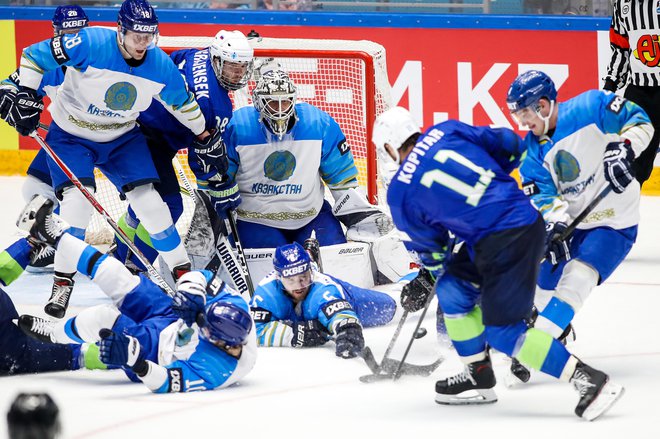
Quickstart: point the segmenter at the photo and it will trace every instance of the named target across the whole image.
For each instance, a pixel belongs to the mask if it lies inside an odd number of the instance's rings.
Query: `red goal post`
[[[370,138],[375,117],[391,106],[390,86],[387,75],[385,51],[384,46],[368,41],[262,38],[254,38],[249,40],[255,50],[255,63],[268,58],[275,58],[289,74],[297,88],[298,100],[307,102],[327,112],[338,122],[351,148],[359,173],[359,181],[373,204],[378,201],[378,189],[376,153]],[[213,37],[178,36],[174,37],[161,36],[158,45],[168,53],[185,48],[206,48],[212,43]],[[109,182],[103,182],[104,177],[97,174],[98,198],[111,215],[119,217],[125,208],[125,203],[121,201]],[[112,233],[101,218],[95,217],[90,225],[86,241],[94,243],[108,242],[112,237]],[[252,104],[250,97],[255,82],[251,80],[247,87],[231,94],[235,109]],[[184,214],[177,224],[177,228],[182,235],[188,230],[193,210],[192,201],[184,196]],[[181,150],[178,157],[181,170],[194,185],[194,177],[188,167],[186,150]]]

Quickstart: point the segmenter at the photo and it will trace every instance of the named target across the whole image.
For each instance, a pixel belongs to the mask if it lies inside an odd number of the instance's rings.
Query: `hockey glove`
[[[201,172],[204,176],[218,173],[223,175],[227,172],[228,164],[226,149],[220,130],[214,130],[213,133],[202,141],[197,139],[193,143],[194,153]]]
[[[236,209],[241,204],[241,199],[239,189],[237,184],[232,182],[225,182],[209,181],[207,187],[208,193],[214,208],[220,218],[227,218],[229,211]]]
[[[428,298],[434,291],[435,278],[427,269],[422,268],[414,279],[403,287],[401,294],[401,304],[404,310],[410,312],[415,312],[423,308],[426,303]]]
[[[204,276],[199,272],[190,272],[183,275],[179,280],[177,284],[176,291],[172,299],[172,309],[176,315],[180,318],[190,327],[196,322],[200,327],[204,326],[205,322],[206,290],[206,282]]]
[[[13,124],[19,134],[26,136],[30,134],[37,129],[39,122],[41,113],[44,108],[43,100],[34,89],[27,88],[23,88],[16,93],[15,102],[10,111],[8,117],[8,123]]]
[[[335,329],[336,335],[335,341],[336,345],[336,356],[344,358],[353,358],[359,355],[364,348],[365,344],[361,326],[357,320],[353,318],[346,318],[339,323]]]
[[[570,237],[565,240],[559,238],[567,228],[566,224],[562,222],[557,222],[555,223],[548,223],[546,226],[546,252],[545,256],[547,260],[549,260],[552,265],[556,265],[564,261],[568,261],[571,259],[570,250]]]
[[[291,341],[291,345],[296,348],[307,347],[314,347],[323,345],[330,339],[330,335],[326,328],[317,320],[307,320],[293,323],[293,337]]]
[[[634,154],[628,140],[623,141],[607,143],[604,158],[604,167],[605,177],[616,193],[622,193],[628,185],[634,181],[634,171],[632,168],[632,162],[634,159]]]
[[[98,332],[101,339],[99,343],[99,357],[102,362],[109,366],[126,367],[131,369],[139,376],[144,376],[149,367],[146,361],[139,342],[136,338],[126,334],[118,334],[109,329],[103,329]]]
[[[8,122],[9,122],[8,117],[15,102],[16,98],[16,88],[9,86],[0,86],[0,118]]]

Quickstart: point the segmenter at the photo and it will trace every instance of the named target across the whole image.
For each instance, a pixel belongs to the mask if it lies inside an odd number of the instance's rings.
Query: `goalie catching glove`
[[[293,336],[291,341],[291,345],[296,348],[309,347],[314,347],[323,345],[330,339],[330,335],[326,328],[317,320],[307,320],[294,323],[292,326],[293,332]]]

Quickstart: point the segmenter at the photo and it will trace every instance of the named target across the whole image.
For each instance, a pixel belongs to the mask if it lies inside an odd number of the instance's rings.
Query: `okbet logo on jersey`
[[[105,95],[104,101],[108,108],[112,110],[122,110],[126,111],[131,109],[135,104],[137,96],[137,91],[135,86],[128,82],[119,82],[110,86],[106,92]]]

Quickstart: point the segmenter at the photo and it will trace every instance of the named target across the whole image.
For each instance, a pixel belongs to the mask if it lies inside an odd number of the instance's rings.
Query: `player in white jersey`
[[[544,72],[528,71],[517,77],[508,91],[507,102],[514,119],[531,130],[524,139],[527,155],[520,169],[524,191],[543,215],[546,222],[547,239],[546,257],[539,274],[535,303],[540,313],[534,326],[556,337],[560,336],[589,295],[592,289],[606,280],[624,259],[635,242],[639,217],[640,188],[630,165],[648,145],[654,131],[647,114],[638,105],[610,92],[592,90],[560,103],[556,102],[557,92],[553,82]],[[607,187],[613,189],[564,241],[558,238],[572,221]]]
[[[236,110],[227,128],[225,138],[229,160],[228,181],[223,188],[209,192],[214,199],[219,214],[224,215],[227,207],[233,208],[242,201],[238,209],[238,227],[244,248],[276,247],[296,241],[302,245],[314,230],[321,246],[347,242],[340,221],[348,228],[348,237],[355,240],[368,235],[378,237],[392,229],[391,220],[377,208],[369,204],[366,198],[358,189],[357,171],[351,150],[338,124],[330,115],[307,103],[296,101],[296,88],[288,75],[277,66],[267,65],[261,67],[258,80],[252,94],[253,105]],[[324,182],[335,199],[334,208],[324,199]],[[233,199],[233,204],[220,204],[228,199]]]
[[[152,6],[145,0],[125,0],[119,10],[117,31],[104,28],[86,28],[75,34],[58,36],[30,46],[23,51],[20,69],[20,88],[9,116],[20,135],[29,135],[37,128],[43,103],[36,90],[45,73],[65,65],[70,67],[49,110],[53,118],[46,140],[55,152],[85,186],[95,189],[94,166],[98,167],[125,196],[150,235],[153,244],[177,278],[191,266],[166,205],[153,187],[158,178],[144,138],[135,122],[140,112],[148,108],[153,99],[160,100],[171,113],[197,136],[200,142],[212,137],[205,129],[205,120],[192,93],[190,93],[172,60],[154,44],[158,34],[158,21]],[[70,233],[82,239],[93,208],[50,158],[49,165],[55,191],[60,199],[61,216],[71,225]],[[44,310],[49,314],[60,319],[65,314],[77,267],[59,254],[55,256],[55,278],[51,297]]]
[[[247,302],[239,295],[214,278],[214,274],[207,270],[184,273],[178,281],[174,297],[170,298],[154,283],[145,276],[135,276],[119,261],[98,251],[67,232],[68,225],[52,213],[53,201],[38,196],[25,208],[18,222],[20,228],[29,232],[33,239],[46,242],[62,251],[67,258],[76,262],[81,273],[90,277],[113,302],[88,308],[72,318],[54,323],[38,317],[24,315],[18,318],[18,326],[29,335],[45,342],[70,343],[100,343],[100,360],[109,366],[122,366],[130,379],[142,381],[151,391],[158,393],[198,391],[226,387],[238,381],[252,369],[256,360],[256,335]]]

